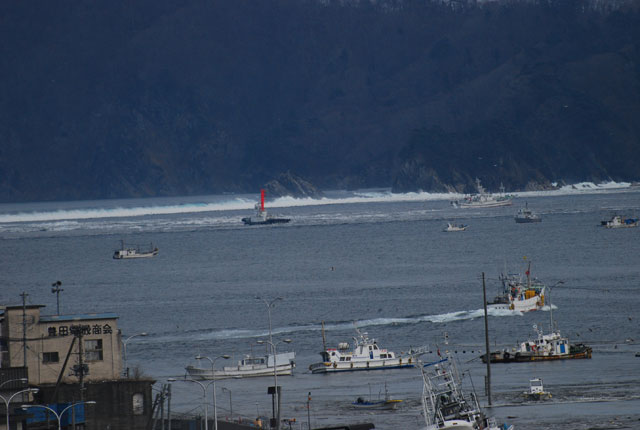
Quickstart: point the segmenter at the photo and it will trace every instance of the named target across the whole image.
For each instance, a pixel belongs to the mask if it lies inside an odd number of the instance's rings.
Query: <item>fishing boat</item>
[[[601,221],[601,225],[607,228],[626,228],[637,227],[639,223],[639,218],[623,218],[619,215],[615,215],[609,220],[605,221]]]
[[[465,208],[487,208],[507,206],[512,205],[513,197],[504,193],[504,186],[501,185],[501,193],[497,195],[487,192],[481,184],[479,179],[476,177],[476,183],[477,193],[465,196],[464,199],[450,202],[454,207]]]
[[[561,335],[560,331],[556,329],[547,334],[543,334],[543,332],[536,324],[533,327],[537,335],[533,338],[521,343],[516,347],[495,352],[491,352],[490,357],[491,363],[529,362],[536,361],[545,361],[569,359],[590,359],[592,355],[592,348],[581,343],[577,344],[571,344],[568,338]],[[486,363],[486,353],[482,357],[482,361]]]
[[[358,397],[355,402],[352,403],[352,406],[357,409],[389,410],[394,410],[404,401],[399,399],[391,399],[388,393],[386,383],[385,384],[385,394],[384,399],[378,398],[378,400],[371,400],[371,388],[369,384],[369,400],[367,400],[362,397]]]
[[[525,203],[525,208],[520,208],[518,212],[514,218],[516,223],[532,223],[541,222],[542,218],[538,215],[533,213],[528,207],[528,203]]]
[[[530,382],[529,390],[524,392],[523,394],[526,399],[535,401],[544,400],[550,399],[552,397],[551,393],[545,391],[543,384],[542,379],[538,378],[532,378]]]
[[[490,309],[507,309],[522,312],[532,311],[542,309],[545,303],[545,298],[546,286],[537,279],[531,277],[531,263],[529,262],[528,267],[525,273],[527,279],[523,279],[520,274],[501,274],[499,278],[502,284],[502,291],[500,295],[496,297],[493,302],[488,303]]]
[[[463,224],[455,225],[451,223],[448,223],[444,230],[446,232],[451,232],[464,231],[466,230],[468,226]]]
[[[464,392],[459,372],[448,350],[443,357],[438,361],[421,366],[423,383],[422,406],[426,426],[421,430],[451,430],[455,429],[468,430],[513,430],[513,426],[504,425],[499,427],[494,417],[487,417],[480,407],[475,391]]]
[[[263,188],[261,191],[261,199],[259,203],[256,203],[255,208],[256,212],[255,216],[242,218],[242,222],[246,225],[264,225],[273,224],[286,223],[290,222],[290,218],[284,218],[275,216],[268,214],[264,206],[265,192]]]
[[[311,364],[309,367],[312,373],[327,373],[366,370],[376,370],[415,367],[416,360],[416,356],[427,351],[425,347],[418,350],[412,350],[409,354],[397,356],[394,352],[379,347],[376,340],[368,338],[367,333],[361,333],[356,327],[357,337],[353,337],[354,343],[352,349],[348,342],[340,342],[337,348],[326,348],[320,353],[322,357],[322,362]],[[323,344],[326,345],[324,338],[324,325],[323,328]]]
[[[123,259],[144,258],[148,258],[156,256],[159,252],[158,248],[153,246],[153,244],[150,244],[148,249],[141,250],[140,246],[125,246],[124,240],[121,240],[121,249],[115,251],[113,255],[113,259]]]
[[[291,375],[295,365],[295,352],[284,352],[282,353],[277,353],[274,361],[274,356],[269,354],[258,356],[252,354],[246,355],[237,362],[236,366],[226,366],[221,369],[203,368],[188,366],[185,368],[190,377],[196,379],[213,379],[242,378],[268,376],[274,377],[274,362],[276,375]]]

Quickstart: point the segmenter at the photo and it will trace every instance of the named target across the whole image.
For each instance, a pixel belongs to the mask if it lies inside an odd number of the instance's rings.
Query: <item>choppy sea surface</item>
[[[373,422],[378,429],[418,429],[423,423],[420,400],[423,385],[417,368],[312,376],[307,366],[320,360],[322,321],[329,347],[355,337],[354,324],[385,348],[398,352],[426,345],[429,351],[422,359],[434,361],[438,349],[448,348],[456,358],[467,389],[475,389],[484,406],[487,402],[484,389],[486,368],[478,358],[484,348],[482,276],[485,272],[488,298],[498,295],[500,272],[523,272],[530,261],[532,275],[549,285],[564,281],[552,290],[553,319],[572,342],[584,342],[593,347],[593,359],[492,365],[492,406],[485,411],[519,429],[640,429],[640,338],[640,228],[604,229],[599,223],[617,214],[629,217],[640,216],[640,189],[622,183],[598,187],[583,184],[551,192],[518,193],[511,208],[457,209],[448,204],[456,195],[392,194],[387,190],[335,191],[322,200],[279,199],[266,204],[271,211],[293,219],[288,225],[244,226],[239,219],[251,214],[257,195],[228,195],[175,198],[0,205],[0,303],[19,304],[21,292],[26,291],[32,304],[45,304],[43,314],[55,314],[56,296],[50,292],[53,281],[62,281],[61,313],[116,312],[124,338],[146,331],[149,336],[131,338],[127,345],[128,363],[164,384],[169,377],[183,378],[185,365],[198,364],[194,357],[199,354],[213,358],[227,353],[235,363],[243,354],[265,350],[256,341],[268,338],[268,313],[263,299],[280,298],[272,312],[273,340],[292,339],[292,344],[278,343],[278,351],[295,350],[298,362],[293,376],[277,378],[283,389],[283,418],[296,418],[292,428],[306,428],[308,394],[312,395],[310,417],[313,428],[343,423]],[[219,416],[241,415],[250,419],[271,414],[271,398],[266,391],[273,378],[219,380],[216,401]],[[549,307],[542,311],[525,313],[490,311],[489,325],[492,348],[511,347],[533,335],[533,324],[549,327]],[[202,414],[202,389],[194,384],[173,382],[173,413]],[[404,400],[398,411],[359,411],[350,407],[357,397],[383,397],[385,384],[391,397]],[[159,246],[160,254],[153,259],[114,260],[110,257],[123,239],[126,243]],[[522,395],[533,377],[541,377],[553,398],[544,402],[525,401]],[[513,216],[525,203],[544,220],[536,224],[515,224]],[[467,232],[443,233],[447,222],[469,224]]]

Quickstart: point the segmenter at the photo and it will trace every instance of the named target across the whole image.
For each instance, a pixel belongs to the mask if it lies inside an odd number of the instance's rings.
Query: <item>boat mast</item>
[[[325,331],[324,322],[323,320],[321,326],[321,330],[323,345],[323,351],[327,352],[326,351],[326,342]]]
[[[261,201],[260,212],[263,213],[265,209],[264,207],[264,203],[265,193],[264,189],[261,189]]]

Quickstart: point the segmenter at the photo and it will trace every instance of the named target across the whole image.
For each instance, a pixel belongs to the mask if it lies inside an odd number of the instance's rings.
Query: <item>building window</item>
[[[58,363],[59,361],[59,356],[58,352],[44,352],[43,355],[43,360],[42,360],[44,364],[49,363]]]
[[[85,340],[84,347],[85,345],[85,361],[99,361],[103,360],[103,353],[102,338],[97,340]]]

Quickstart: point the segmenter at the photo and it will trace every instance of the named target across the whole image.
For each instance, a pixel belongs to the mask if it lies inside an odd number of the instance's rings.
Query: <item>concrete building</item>
[[[119,379],[122,372],[122,347],[121,336],[117,326],[117,315],[113,313],[41,316],[42,305],[0,307],[0,368],[27,367],[29,383],[33,385],[54,384],[60,379],[61,383],[79,383],[81,379],[85,382],[113,380]]]

